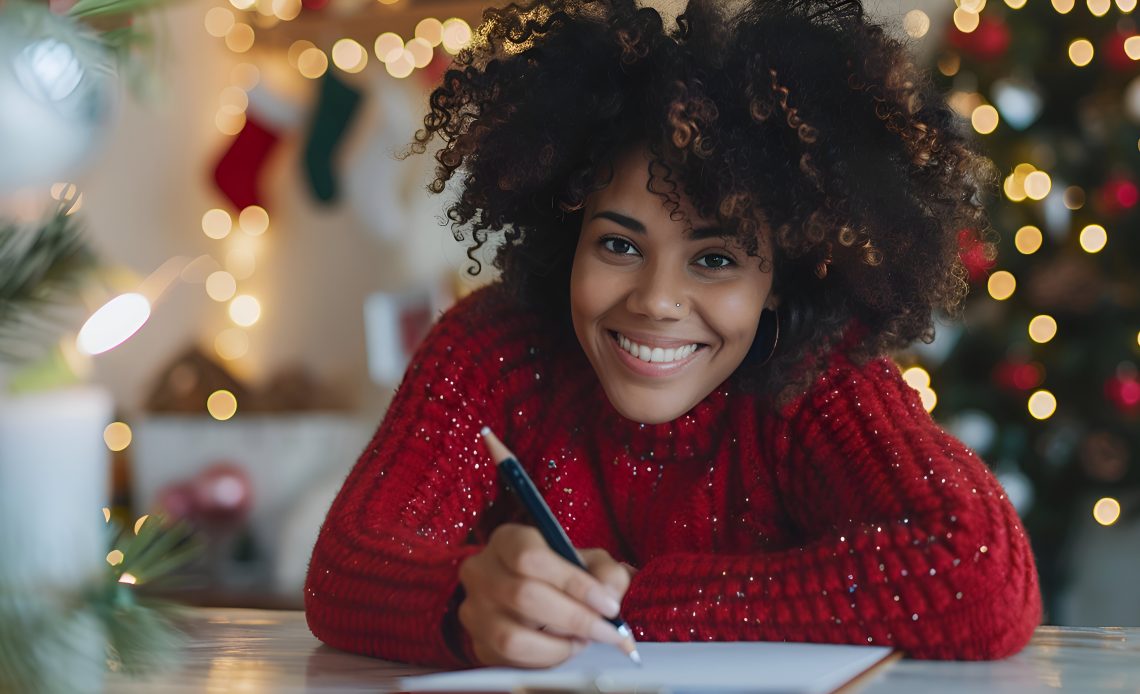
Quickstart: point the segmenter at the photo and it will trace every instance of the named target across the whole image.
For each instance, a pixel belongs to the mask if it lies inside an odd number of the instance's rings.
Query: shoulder
[[[538,308],[524,304],[499,283],[496,282],[478,289],[462,298],[440,316],[419,348],[419,358],[446,355],[446,359],[476,364],[490,373],[503,373],[509,369],[557,358],[567,351],[566,346],[569,342],[562,333],[564,329],[555,318]]]
[[[865,417],[906,415],[924,421],[930,420],[917,391],[903,380],[900,367],[887,355],[862,355],[858,351],[860,328],[855,325],[847,336],[819,360],[812,379],[800,393],[788,399],[779,410],[780,417],[786,420],[827,411],[841,411]]]

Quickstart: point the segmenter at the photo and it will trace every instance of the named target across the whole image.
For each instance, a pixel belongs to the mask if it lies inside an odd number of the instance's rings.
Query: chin
[[[690,411],[696,403],[662,403],[660,395],[641,398],[615,397],[607,393],[610,402],[621,415],[634,422],[647,425],[657,425],[675,420]]]

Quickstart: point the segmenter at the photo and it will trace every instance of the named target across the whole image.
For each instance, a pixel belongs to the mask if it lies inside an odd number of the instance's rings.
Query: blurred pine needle
[[[74,300],[79,288],[96,265],[95,256],[88,246],[77,223],[62,204],[39,228],[29,228],[10,222],[0,221],[0,361],[14,362],[37,356],[46,342],[50,342],[51,309]]]

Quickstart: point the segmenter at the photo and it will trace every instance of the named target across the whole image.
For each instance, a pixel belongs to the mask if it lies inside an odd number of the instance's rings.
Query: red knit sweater
[[[501,486],[477,432],[488,424],[519,457],[577,547],[600,547],[638,568],[621,610],[639,640],[776,640],[889,645],[921,658],[988,659],[1012,655],[1026,644],[1042,613],[1035,566],[1023,527],[997,481],[980,459],[935,424],[891,361],[879,358],[859,367],[837,352],[808,393],[776,413],[727,382],[679,419],[659,425],[639,425],[614,410],[577,342],[490,291],[480,290],[443,316],[419,349],[382,424],[333,503],[313,552],[305,592],[307,622],[317,638],[336,648],[395,660],[447,666],[468,664],[469,644],[454,619],[460,561],[475,553],[496,524],[525,517]]]

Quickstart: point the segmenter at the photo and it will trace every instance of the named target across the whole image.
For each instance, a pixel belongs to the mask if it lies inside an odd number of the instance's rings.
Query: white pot
[[[103,431],[113,415],[112,398],[102,389],[83,387],[17,396],[0,395],[0,558],[0,583],[15,585],[35,585],[41,590],[67,592],[92,580],[102,568],[107,550],[105,524],[102,508],[108,505],[110,489],[109,452],[103,441]]]

